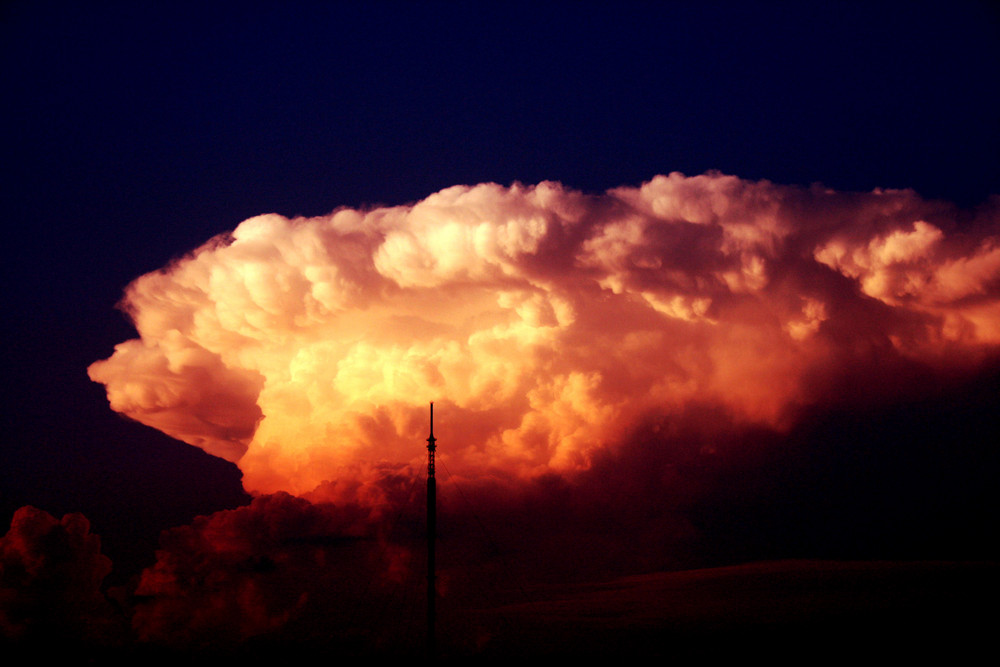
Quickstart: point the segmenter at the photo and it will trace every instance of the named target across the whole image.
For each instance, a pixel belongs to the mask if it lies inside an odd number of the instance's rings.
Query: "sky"
[[[419,580],[427,407],[434,401],[439,463],[441,600],[446,649],[457,655],[536,651],[540,643],[589,653],[653,626],[698,655],[706,627],[728,627],[765,646],[776,608],[853,632],[877,610],[935,619],[995,588],[998,350],[1000,339],[1000,18],[989,3],[502,3],[473,8],[456,3],[11,3],[0,8],[4,230],[4,423],[0,472],[0,605],[4,640],[28,642],[55,634],[90,645],[244,649],[322,643],[331,653],[411,648],[372,629],[410,627],[412,608],[392,605]],[[579,634],[581,609],[597,607],[619,622]],[[977,622],[959,613],[948,630],[974,634]],[[752,611],[717,612],[749,597]]]

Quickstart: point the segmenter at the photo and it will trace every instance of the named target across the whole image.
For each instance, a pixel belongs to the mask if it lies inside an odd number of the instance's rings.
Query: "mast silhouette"
[[[433,433],[433,402],[430,402],[430,434],[427,440],[428,459],[427,480],[427,624],[427,649],[429,657],[433,657],[435,652],[436,589],[435,580],[436,499],[435,461],[436,439]]]

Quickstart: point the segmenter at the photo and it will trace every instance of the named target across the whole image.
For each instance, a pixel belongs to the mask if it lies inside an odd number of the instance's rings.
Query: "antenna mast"
[[[436,439],[433,433],[433,402],[430,402],[430,434],[427,440],[428,459],[427,482],[427,623],[427,648],[429,657],[433,657],[435,653],[435,607],[436,603],[435,568],[436,510],[435,452],[436,448]]]

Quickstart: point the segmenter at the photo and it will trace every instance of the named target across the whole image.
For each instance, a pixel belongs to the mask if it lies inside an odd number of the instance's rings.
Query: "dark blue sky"
[[[906,188],[971,207],[1000,192],[1000,18],[989,2],[735,3],[727,2],[497,3],[474,9],[469,3],[334,2],[140,3],[8,2],[0,10],[4,243],[5,424],[0,479],[3,515],[28,502],[57,513],[82,510],[127,558],[115,530],[148,531],[240,500],[238,475],[231,467],[115,416],[85,369],[133,332],[114,306],[127,283],[255,214],[318,215],[342,206],[413,201],[455,183],[557,180],[588,192],[641,182],[658,173],[718,170],[745,178],[853,190]]]
[[[145,256],[134,269],[147,270],[255,213],[323,214],[340,205],[408,202],[455,183],[557,180],[584,190],[601,190],[674,170],[692,174],[714,169],[748,178],[858,190],[905,187],[972,206],[997,191],[996,159],[1000,152],[997,17],[985,3],[737,3],[504,3],[472,11],[462,3],[276,3],[95,3],[10,3],[3,18],[3,43],[6,188],[18,213],[67,240],[46,239],[47,251],[104,248],[115,242]]]

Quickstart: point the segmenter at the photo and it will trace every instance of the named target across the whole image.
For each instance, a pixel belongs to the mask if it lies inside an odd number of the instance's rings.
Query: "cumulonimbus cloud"
[[[372,472],[420,462],[430,400],[437,402],[437,432],[455,473],[496,470],[517,476],[588,468],[596,451],[616,445],[645,415],[679,413],[694,403],[716,405],[734,422],[783,428],[799,409],[827,399],[847,371],[893,358],[940,368],[973,367],[1000,344],[1000,215],[995,205],[969,213],[905,190],[854,193],[753,182],[715,173],[689,177],[675,173],[593,196],[557,184],[452,186],[412,205],[355,210],[347,208],[316,218],[254,217],[159,271],[140,277],[129,286],[122,303],[139,336],[118,345],[110,358],[90,365],[90,378],[105,385],[112,409],[239,465],[251,493],[379,493],[356,482]]]

